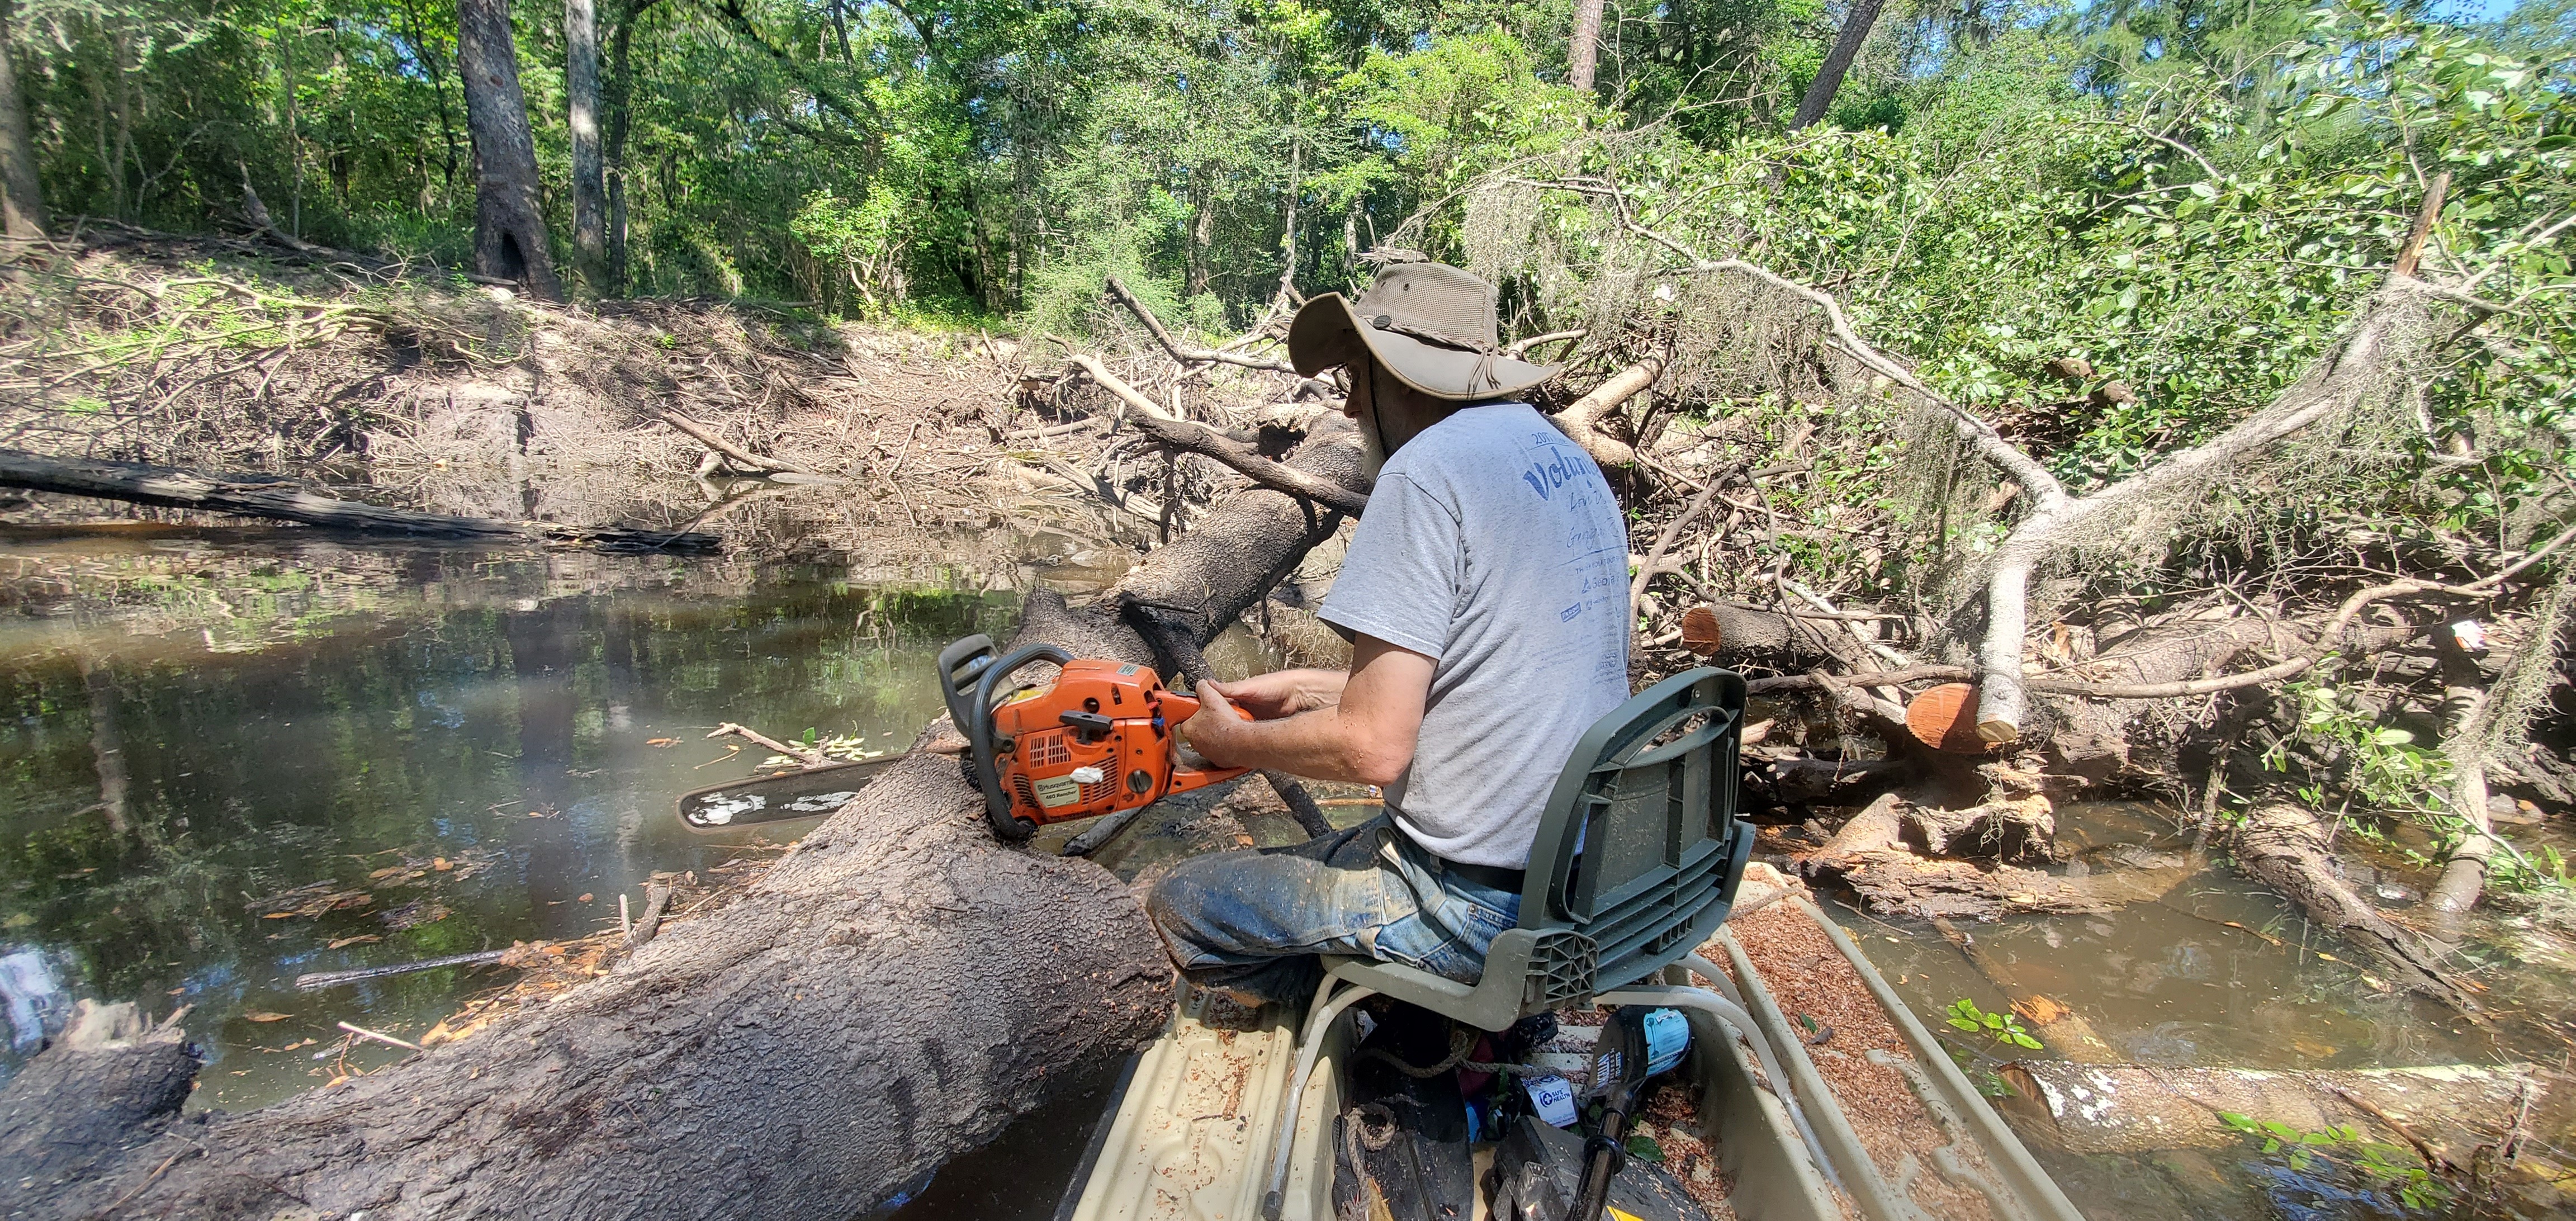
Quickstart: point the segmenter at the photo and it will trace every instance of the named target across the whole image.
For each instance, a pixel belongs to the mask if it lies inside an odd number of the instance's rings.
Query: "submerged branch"
[[[98,460],[64,461],[15,450],[0,450],[0,486],[174,508],[221,512],[373,534],[473,540],[527,541],[615,550],[714,551],[723,545],[718,537],[706,534],[616,527],[583,527],[415,512],[318,495],[283,481],[253,477],[228,477],[144,464]]]

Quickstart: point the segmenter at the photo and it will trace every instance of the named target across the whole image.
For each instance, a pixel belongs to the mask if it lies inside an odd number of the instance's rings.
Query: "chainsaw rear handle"
[[[966,706],[973,689],[975,680],[994,658],[996,650],[991,637],[984,634],[973,634],[955,641],[940,652],[936,662],[943,699],[954,726],[961,737],[968,736],[970,720]]]
[[[1037,824],[1013,815],[1010,795],[1001,786],[994,763],[991,714],[996,688],[1018,669],[1042,661],[1062,666],[1076,659],[1060,646],[1042,643],[1025,646],[995,660],[991,638],[980,634],[961,639],[942,651],[938,659],[943,695],[953,722],[969,743],[968,756],[977,786],[984,796],[988,821],[997,837],[1006,841],[1024,841],[1035,833]]]

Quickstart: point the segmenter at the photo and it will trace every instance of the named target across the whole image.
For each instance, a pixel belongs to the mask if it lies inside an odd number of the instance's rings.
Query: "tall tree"
[[[459,62],[476,174],[477,203],[474,248],[478,272],[521,282],[532,295],[547,300],[560,299],[563,291],[552,267],[540,199],[538,169],[522,90],[518,78],[508,0],[459,0]]]
[[[599,49],[595,0],[565,0],[564,30],[573,210],[573,242],[577,266],[585,284],[594,292],[602,289],[606,262],[606,204],[601,142]]]
[[[628,291],[628,252],[627,145],[632,123],[632,69],[631,48],[634,27],[654,0],[623,0],[611,35],[609,69],[602,91],[605,134],[604,167],[608,214],[605,238],[604,293],[623,297]]]
[[[13,238],[35,238],[43,235],[45,220],[34,147],[31,140],[26,107],[14,66],[11,28],[14,18],[12,0],[0,0],[0,231]]]
[[[1804,96],[1789,125],[1789,130],[1796,131],[1820,121],[1829,110],[1852,61],[1873,27],[1883,5],[1883,0],[1855,0],[1854,5],[1811,86]]]
[[[1605,0],[1578,0],[1570,49],[1567,83],[1578,90],[1590,91],[1594,85],[1599,36]]]

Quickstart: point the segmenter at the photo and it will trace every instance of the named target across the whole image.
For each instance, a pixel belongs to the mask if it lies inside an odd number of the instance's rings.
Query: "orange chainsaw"
[[[1201,702],[1166,688],[1153,668],[1114,660],[1078,659],[1054,644],[1028,645],[998,658],[991,638],[978,633],[943,649],[937,660],[945,703],[958,732],[968,740],[971,777],[986,799],[987,818],[999,839],[1026,840],[1042,825],[1126,810],[1242,775],[1244,768],[1193,768],[1182,765],[1173,729],[1197,713]],[[1052,662],[1062,669],[1052,686],[1006,687],[1015,672],[1037,662]]]

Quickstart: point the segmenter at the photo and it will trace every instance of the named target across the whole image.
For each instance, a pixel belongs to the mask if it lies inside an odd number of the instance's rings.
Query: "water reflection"
[[[2374,985],[2347,945],[2315,929],[2272,892],[2223,865],[2201,860],[2178,887],[2104,915],[2021,917],[1965,929],[2024,989],[2067,1005],[2125,1060],[2149,1065],[2301,1070],[2518,1062],[2554,1069],[2571,1044],[2541,1024],[2567,1012],[2576,982],[2559,970],[2486,972],[2491,1028],[2472,1027],[2434,1003]],[[2087,1216],[2099,1221],[2205,1216],[2343,1219],[2408,1215],[2390,1191],[2360,1190],[2321,1169],[2303,1172],[2244,1150],[2173,1149],[2095,1156],[2066,1153],[2028,1113],[2006,1108],[2035,1154]],[[1829,901],[1824,907],[1846,927],[1917,1015],[1929,1020],[1960,997],[1999,1012],[2014,1001],[1947,942],[1916,927],[1882,921]],[[2085,803],[2061,807],[2059,848],[2130,868],[2161,868],[2165,855],[2189,851],[2192,829],[2166,810],[2132,803]],[[2554,1095],[2534,1116],[2527,1137],[2531,1156],[2565,1160],[2554,1147],[2570,1130],[2565,1099]],[[2511,1191],[2462,1204],[2452,1215],[2519,1218],[2561,1214]]]
[[[0,605],[0,976],[15,1064],[76,995],[136,1001],[156,1015],[194,1005],[186,1026],[213,1054],[195,1104],[245,1108],[323,1083],[340,1068],[338,1021],[416,1033],[504,974],[441,969],[318,994],[293,991],[292,977],[582,935],[616,922],[618,901],[658,870],[708,869],[805,823],[705,838],[683,831],[669,813],[678,792],[748,774],[763,753],[704,739],[718,722],[740,720],[778,735],[854,733],[897,749],[941,707],[931,676],[935,650],[959,634],[1008,631],[1020,579],[926,569],[902,584],[859,586],[817,569],[715,571],[672,559],[327,548],[280,557],[272,544],[0,542],[0,574],[20,572]],[[369,1066],[397,1053],[360,1046],[347,1062]]]

